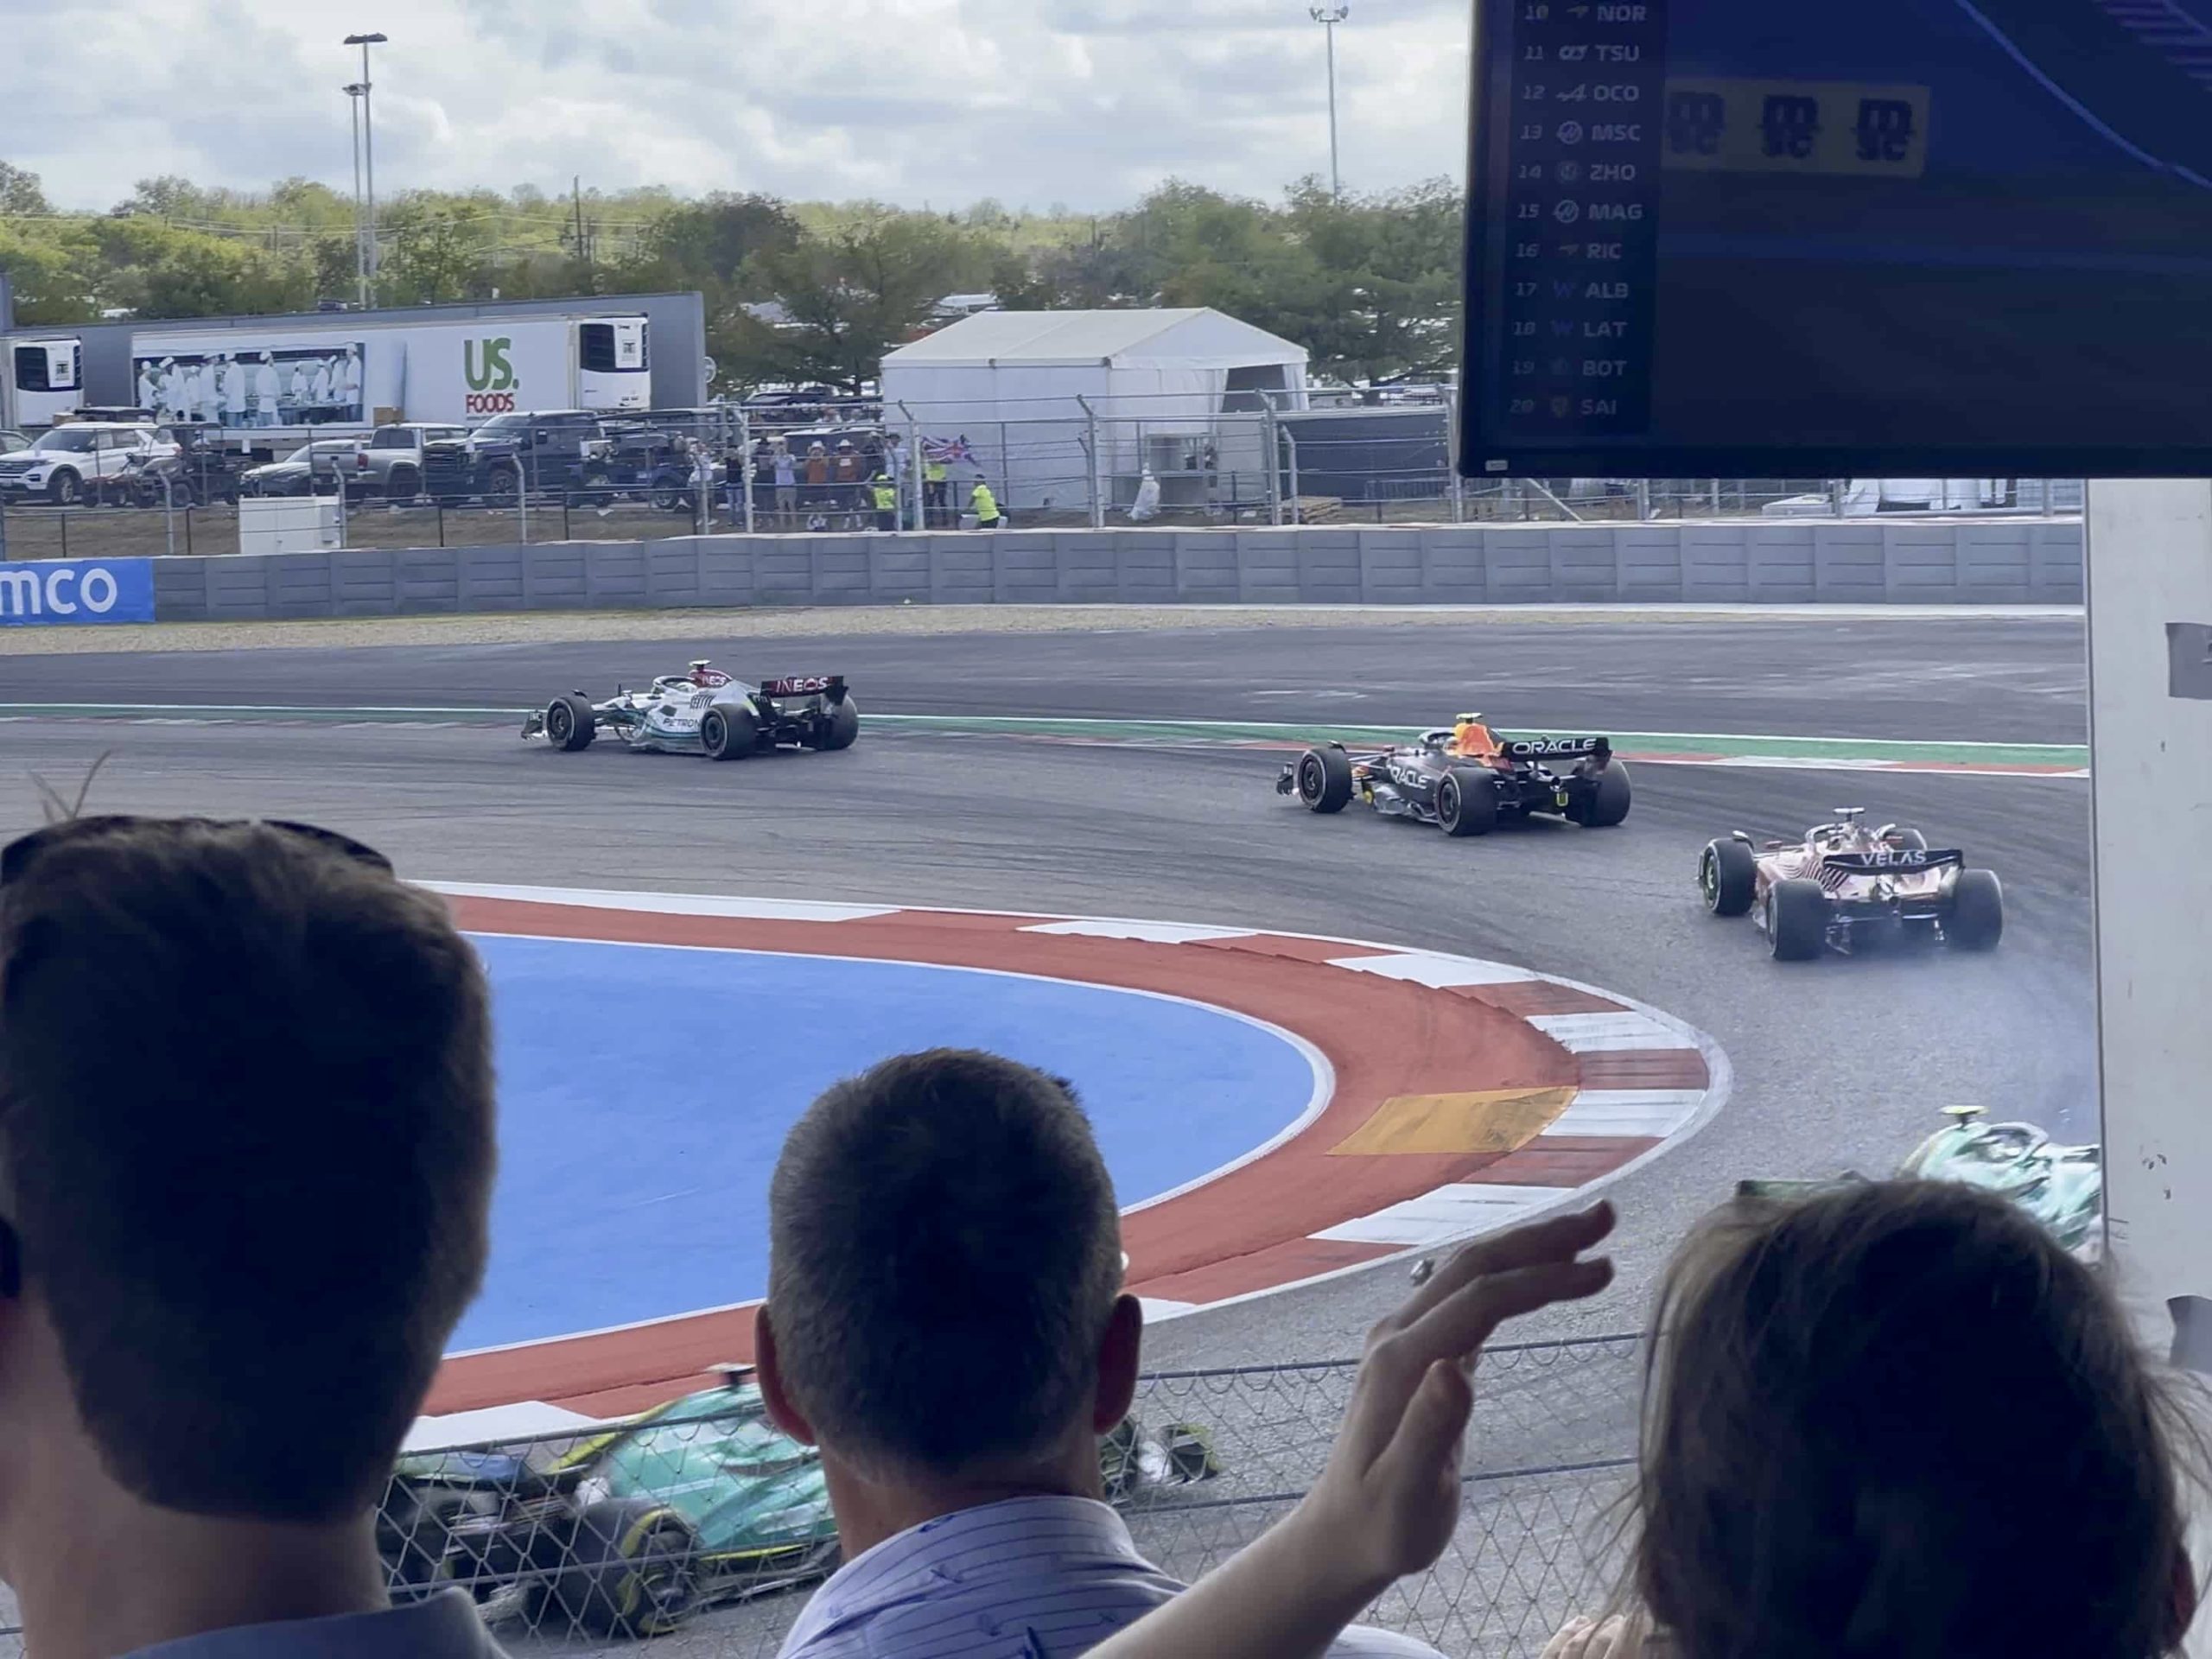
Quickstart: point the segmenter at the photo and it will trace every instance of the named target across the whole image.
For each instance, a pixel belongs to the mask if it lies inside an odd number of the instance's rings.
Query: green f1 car
[[[2041,1129],[2024,1122],[1983,1122],[1986,1109],[1977,1106],[1949,1106],[1943,1109],[1953,1122],[1928,1136],[1909,1154],[1897,1173],[1900,1178],[1945,1180],[1976,1185],[2005,1198],[2044,1224],[2068,1250],[2085,1261],[2095,1262],[2102,1253],[2101,1150],[2097,1147],[2054,1144]],[[1740,1197],[1785,1198],[1808,1195],[1868,1179],[1853,1171],[1830,1180],[1745,1180],[1738,1185]]]
[[[378,1516],[378,1536],[395,1597],[460,1586],[484,1603],[519,1594],[519,1613],[532,1629],[559,1636],[578,1628],[600,1635],[653,1636],[674,1630],[705,1605],[765,1594],[825,1576],[840,1562],[839,1543],[817,1451],[786,1437],[770,1422],[749,1367],[731,1366],[720,1386],[692,1394],[614,1427],[577,1438],[404,1456]],[[1102,1476],[1108,1497],[1120,1503],[1153,1489],[1211,1478],[1222,1470],[1205,1429],[1180,1423],[1153,1434],[1127,1419],[1101,1442]]]

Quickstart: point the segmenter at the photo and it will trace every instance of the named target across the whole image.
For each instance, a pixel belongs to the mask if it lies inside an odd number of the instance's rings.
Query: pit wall
[[[740,607],[990,603],[1458,604],[1671,602],[2081,603],[2083,534],[2080,521],[2013,519],[1364,529],[1149,530],[677,537],[646,542],[545,543],[152,559],[155,614],[159,620]]]

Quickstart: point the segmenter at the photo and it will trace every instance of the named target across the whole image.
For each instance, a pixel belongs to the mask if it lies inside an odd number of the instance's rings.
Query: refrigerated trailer
[[[270,454],[311,438],[346,435],[401,421],[469,425],[510,409],[585,408],[611,413],[650,407],[694,407],[707,401],[703,301],[696,292],[455,304],[275,316],[92,322],[0,332],[0,424],[37,430],[92,408],[135,409],[224,432],[230,445]]]
[[[378,426],[414,422],[473,425],[498,414],[555,407],[612,412],[646,408],[652,402],[648,323],[643,315],[600,315],[437,321],[370,327],[356,321],[277,329],[162,327],[135,331],[131,342],[131,400],[165,423],[194,423],[232,442],[275,449],[318,438],[365,435]]]
[[[0,428],[41,431],[88,403],[84,388],[84,354],[80,338],[72,335],[10,336],[0,355]]]

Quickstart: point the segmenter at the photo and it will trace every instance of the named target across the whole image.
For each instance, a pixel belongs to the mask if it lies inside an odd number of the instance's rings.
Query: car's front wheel
[[[1700,861],[1699,884],[1707,910],[1717,918],[1735,918],[1749,913],[1756,897],[1757,861],[1751,849],[1739,841],[1726,839],[1709,842]]]
[[[567,694],[555,699],[547,707],[544,720],[545,735],[555,748],[565,752],[577,752],[588,747],[596,736],[596,717],[589,703],[580,695]]]
[[[1489,775],[1465,768],[1457,768],[1446,773],[1438,785],[1437,808],[1439,823],[1447,836],[1457,838],[1486,835],[1495,825],[1498,815],[1497,787]]]
[[[1334,747],[1310,749],[1300,757],[1294,768],[1294,781],[1300,800],[1310,811],[1322,815],[1340,812],[1352,798],[1354,779],[1350,759],[1342,749]]]
[[[76,505],[83,498],[83,481],[75,472],[64,468],[56,471],[48,480],[47,493],[52,504],[58,506]]]

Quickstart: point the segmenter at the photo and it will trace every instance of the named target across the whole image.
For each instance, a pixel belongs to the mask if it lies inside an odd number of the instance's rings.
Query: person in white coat
[[[225,353],[219,366],[219,399],[223,426],[234,429],[246,425],[248,421],[246,370],[232,354]]]
[[[220,426],[224,420],[225,388],[227,372],[227,358],[219,355],[210,358],[204,365],[200,379],[200,395],[199,404],[201,420],[209,424]]]
[[[162,420],[177,419],[186,405],[183,371],[178,366],[174,358],[163,358],[159,373],[157,397],[159,406],[156,412]]]
[[[324,358],[315,359],[308,377],[308,401],[319,410],[327,408],[331,404],[334,378],[334,359]]]
[[[263,427],[272,427],[280,423],[279,405],[281,391],[280,376],[271,353],[264,352],[253,378],[256,401],[255,424]]]
[[[362,385],[360,359],[358,347],[349,346],[336,376],[334,389],[334,400],[346,412],[346,418],[359,420],[362,416]]]
[[[137,383],[137,406],[152,415],[158,415],[159,384],[156,372],[157,365],[152,359],[140,360]]]

